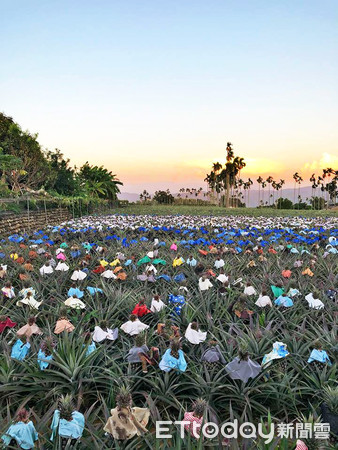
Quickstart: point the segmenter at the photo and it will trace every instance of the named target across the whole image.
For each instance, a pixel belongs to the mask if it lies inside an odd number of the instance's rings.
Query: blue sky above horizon
[[[235,151],[248,161],[242,177],[273,174],[277,178],[289,178],[296,169],[305,176],[328,165],[338,167],[338,2],[334,0],[314,1],[196,1],[72,1],[0,0],[0,12],[2,19],[1,36],[0,110],[11,116],[25,129],[39,133],[40,144],[49,149],[58,148],[78,166],[86,161],[107,166],[125,182],[124,191],[137,192],[144,188],[152,191],[160,187],[204,186],[203,179],[213,161],[224,162],[226,141],[232,141]]]

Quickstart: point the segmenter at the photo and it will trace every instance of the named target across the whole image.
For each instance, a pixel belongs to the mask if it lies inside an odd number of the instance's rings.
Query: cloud
[[[306,172],[304,173],[309,173],[318,172],[326,168],[331,168],[337,170],[338,168],[338,156],[325,152],[321,155],[320,159],[305,163],[301,169],[300,170],[301,173]]]

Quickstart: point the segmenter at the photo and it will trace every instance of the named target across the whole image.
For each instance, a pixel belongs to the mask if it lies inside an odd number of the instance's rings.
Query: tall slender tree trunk
[[[298,196],[299,200],[298,201],[299,206],[298,209],[300,209],[300,196],[301,198],[300,193],[300,184],[299,182]]]
[[[315,199],[317,190],[315,187],[314,189],[313,193],[314,192],[313,196],[314,196],[313,202],[313,206],[314,210],[316,210],[316,206]]]
[[[259,184],[259,188],[258,191],[259,189],[258,198],[258,206],[260,206],[260,182]]]
[[[226,175],[226,208],[229,208],[229,202],[230,186],[230,177],[228,173]]]

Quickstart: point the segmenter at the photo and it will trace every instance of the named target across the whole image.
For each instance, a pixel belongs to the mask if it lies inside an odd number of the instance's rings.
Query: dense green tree
[[[12,156],[18,158],[22,161],[21,170],[14,172],[10,181],[12,190],[21,190],[25,188],[36,189],[43,187],[47,179],[50,175],[50,171],[48,163],[43,151],[37,139],[38,135],[29,133],[21,129],[19,125],[14,122],[12,118],[0,112],[0,146],[3,150],[3,154]]]
[[[226,149],[226,162],[224,166],[219,163],[213,163],[213,167],[211,173],[206,175],[205,181],[207,182],[212,191],[216,190],[217,194],[217,198],[219,198],[219,194],[223,189],[225,192],[225,203],[226,207],[230,207],[230,191],[234,186],[236,181],[236,177],[240,174],[240,170],[244,168],[246,164],[243,158],[238,156],[235,156],[232,148],[232,144],[228,141]]]
[[[59,149],[55,149],[55,152],[49,151],[46,153],[46,157],[49,163],[51,170],[51,175],[48,179],[46,183],[46,190],[51,190],[56,192],[61,195],[70,196],[79,194],[79,181],[77,177],[74,169],[69,166],[70,160],[64,158],[64,156]]]
[[[282,197],[278,199],[276,203],[276,207],[279,209],[293,209],[293,202],[290,200],[286,198],[282,198]]]
[[[120,193],[119,186],[124,184],[116,179],[116,175],[102,166],[94,166],[90,165],[87,161],[79,170],[78,175],[78,179],[82,188],[91,196],[111,200],[117,200],[117,194]]]
[[[309,209],[312,207],[307,203],[303,201],[302,200],[300,197],[298,202],[293,205],[294,209],[302,210]]]
[[[324,198],[316,196],[311,198],[311,205],[313,209],[318,210],[325,209],[327,204]]]
[[[15,173],[22,171],[22,163],[21,159],[11,155],[4,154],[2,148],[0,148],[0,196],[4,197],[10,194],[13,189],[13,178],[15,177]]]
[[[174,197],[170,192],[168,188],[166,191],[162,190],[156,191],[152,199],[161,204],[172,204],[174,201]]]
[[[4,155],[3,150],[0,146],[0,161],[1,181],[4,183],[8,183],[8,178],[12,177],[11,176],[11,171],[21,170],[22,166],[22,161],[21,159],[11,155],[5,154]]]
[[[230,195],[230,190],[233,185],[234,187],[236,177],[238,176],[240,172],[246,165],[243,158],[235,155],[233,150],[232,145],[229,141],[226,148],[226,161],[225,168],[221,171],[220,176],[223,183],[223,186],[226,192],[226,207],[228,208],[230,205],[229,201]]]

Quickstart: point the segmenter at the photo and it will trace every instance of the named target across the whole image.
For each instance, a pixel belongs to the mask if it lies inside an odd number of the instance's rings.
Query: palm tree
[[[301,199],[300,190],[300,186],[303,180],[303,179],[299,174],[297,182],[298,184],[298,196],[300,199],[299,204],[299,208],[300,206]]]
[[[331,200],[334,204],[335,206],[336,202],[336,198],[338,193],[337,189],[338,187],[338,171],[336,171],[332,169],[328,169],[326,170],[330,170],[330,174],[334,175],[333,179],[328,183],[326,185],[326,189],[329,196],[329,200]],[[327,207],[329,207],[329,202],[327,202]]]
[[[215,172],[216,176],[222,168],[222,164],[218,162],[214,163],[213,164],[213,169],[211,169]]]
[[[207,174],[205,179],[203,180],[207,183],[208,187],[211,191],[211,196],[209,197],[213,196],[215,190],[216,184],[216,175],[214,171],[213,170],[208,174]]]
[[[248,207],[248,195],[247,191],[248,191],[250,187],[248,182],[244,182],[244,180],[242,185],[244,190],[244,197],[243,197],[244,199],[245,207]]]
[[[232,145],[229,141],[226,148],[227,155],[226,156],[226,162],[225,167],[220,174],[222,179],[223,185],[226,191],[226,206],[228,209],[229,205],[230,189],[234,185],[234,181],[236,177],[240,172],[246,165],[244,158],[237,156],[235,158],[233,150]]]
[[[266,179],[266,183],[268,183],[269,187],[269,207],[270,205],[270,196],[271,198],[270,190],[270,186],[273,181],[273,180],[272,176],[270,176]]]
[[[249,178],[246,184],[247,186],[248,193],[247,195],[247,199],[248,207],[250,207],[250,189],[253,184],[253,181]]]
[[[274,189],[275,189],[277,193],[277,195],[276,204],[274,200],[274,207],[276,207],[276,205],[278,209],[279,192],[279,188],[280,190],[282,186],[280,182],[274,182]]]
[[[281,190],[280,198],[282,198],[283,194],[282,196],[283,186],[285,184],[285,180],[281,179],[280,180],[280,181],[278,185]]]
[[[91,166],[87,161],[80,169],[78,175],[77,175],[81,185],[87,190],[89,196],[93,195],[100,198],[105,198],[109,200],[116,200],[118,192],[120,194],[119,186],[124,184],[117,179],[116,180],[116,175],[106,169],[102,166]]]
[[[207,174],[205,179],[203,180],[208,183],[208,188],[210,188],[213,194],[216,189],[217,197],[217,203],[219,203],[220,183],[219,171],[222,169],[222,165],[218,162],[214,163],[211,171],[210,174]]]
[[[151,197],[149,193],[145,190],[140,194],[139,198],[140,196],[140,200],[145,202],[146,203],[149,199],[150,201]]]
[[[211,172],[207,174],[205,180],[212,191],[216,190],[217,194],[217,201],[220,193],[225,190],[226,194],[226,206],[229,207],[230,191],[234,184],[236,178],[242,168],[246,165],[242,157],[235,156],[232,148],[232,144],[228,141],[226,151],[227,151],[226,162],[225,166],[223,166],[218,162],[213,164],[213,168]]]
[[[239,192],[238,193],[239,184],[239,180],[235,179],[235,181],[233,187],[231,199],[231,206],[234,207],[236,206],[236,204]]]
[[[241,189],[244,185],[244,180],[240,178],[237,180],[237,184],[239,189],[239,197],[242,197],[242,194]]]
[[[222,192],[223,188],[223,184],[222,173],[221,173],[217,175],[216,174],[216,179],[215,188],[217,196],[217,203],[220,204],[220,198],[219,194]]]
[[[261,203],[263,207],[264,205],[264,190],[266,186],[266,181],[262,181],[261,183],[262,189],[262,198]]]
[[[316,189],[318,186],[315,175],[315,173],[313,173],[310,178],[309,181],[313,184],[311,185],[312,191],[312,199],[314,199],[316,195]],[[311,202],[311,207],[314,207],[314,202]]]
[[[263,178],[260,176],[259,176],[256,181],[257,181],[258,185],[258,191],[259,189],[258,196],[258,205],[260,205],[260,193],[261,185],[263,181]]]
[[[293,174],[294,184],[294,206],[296,203],[296,189],[297,181],[299,176],[298,172],[296,172]]]
[[[318,186],[320,187],[320,191],[323,193],[325,189],[324,188],[324,180],[322,176],[318,176],[317,181],[318,179]],[[323,195],[322,193],[322,197],[323,199]]]
[[[274,180],[272,182],[272,187],[273,189],[272,194],[273,200],[272,205],[275,206],[275,190],[279,191],[278,190],[279,188],[279,184]]]
[[[293,178],[295,183],[294,184],[294,206],[296,203],[295,204],[296,194],[296,187],[298,183],[298,208],[300,207],[300,201],[299,199],[301,199],[300,192],[300,187],[301,183],[303,180],[301,176],[297,172],[293,174]]]
[[[325,180],[326,201],[327,203],[327,209],[329,205],[329,193],[328,184],[330,184],[330,179],[331,175],[335,173],[335,171],[331,168],[326,168],[328,169],[323,169],[323,179]],[[328,181],[326,181],[326,177],[328,177]]]
[[[86,182],[82,185],[85,189],[85,190],[88,194],[88,196],[92,196],[93,197],[98,198],[102,197],[103,198],[107,196],[107,191],[104,182],[95,180],[86,180]]]
[[[176,196],[180,199],[180,203],[182,203],[182,194],[185,192],[185,188],[180,188],[179,191],[178,195]]]
[[[219,173],[222,168],[222,164],[218,162],[214,163],[213,164],[213,169],[212,169],[215,174],[216,182],[215,189],[216,187],[217,201],[218,205],[219,203],[220,183],[219,178]]]

